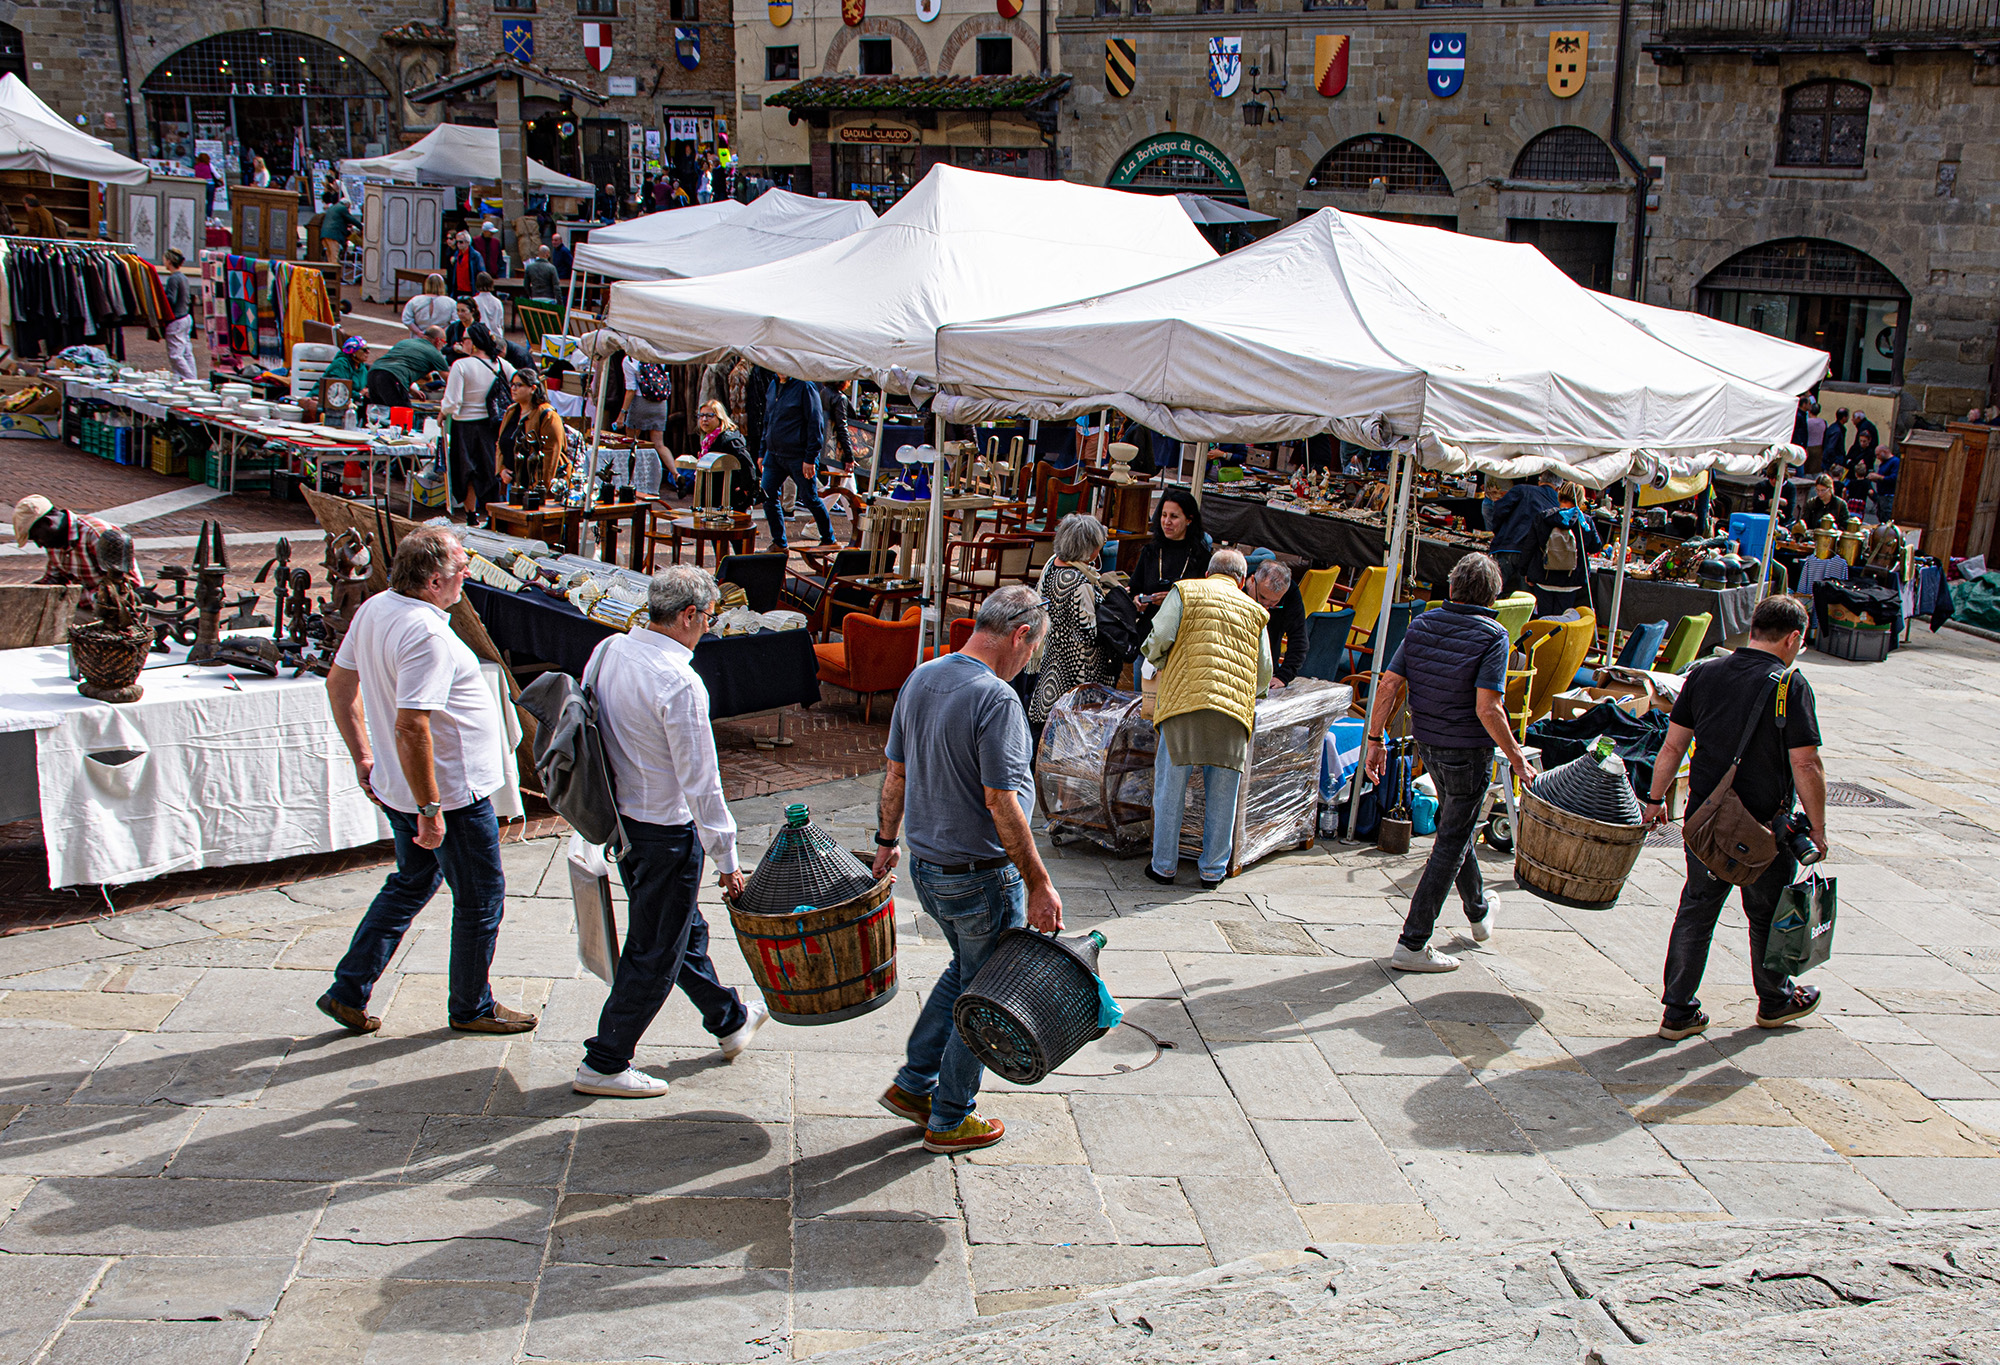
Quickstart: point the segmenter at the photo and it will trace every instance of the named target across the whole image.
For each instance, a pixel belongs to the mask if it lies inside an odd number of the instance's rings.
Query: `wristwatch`
[[[894,838],[883,839],[879,831],[874,836],[874,841],[878,847],[887,848],[892,848],[897,846],[898,840]]]
[[[442,809],[441,802],[434,801],[429,803],[421,804],[418,809],[418,814],[424,818],[435,818],[441,814]]]

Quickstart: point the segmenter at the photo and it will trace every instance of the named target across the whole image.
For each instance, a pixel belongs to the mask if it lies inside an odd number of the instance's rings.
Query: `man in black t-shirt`
[[[1823,857],[1827,848],[1825,816],[1826,779],[1818,751],[1820,740],[1812,690],[1803,676],[1790,670],[1803,644],[1808,612],[1796,597],[1774,596],[1757,605],[1747,646],[1726,657],[1700,664],[1691,672],[1671,712],[1669,732],[1656,764],[1645,815],[1650,825],[1665,820],[1659,790],[1671,782],[1691,741],[1698,741],[1691,764],[1687,809],[1696,810],[1725,776],[1753,707],[1762,712],[1735,776],[1734,791],[1752,817],[1769,825],[1791,811],[1795,790],[1811,823],[1811,838]],[[1688,851],[1686,881],[1671,934],[1664,973],[1662,1037],[1674,1041],[1703,1032],[1710,1024],[1695,993],[1701,981],[1718,916],[1731,888]],[[1766,970],[1763,963],[1771,922],[1782,892],[1792,881],[1798,866],[1780,844],[1780,855],[1757,881],[1740,889],[1749,929],[1750,967],[1759,1002],[1756,1024],[1773,1029],[1800,1020],[1817,1008],[1819,990]]]

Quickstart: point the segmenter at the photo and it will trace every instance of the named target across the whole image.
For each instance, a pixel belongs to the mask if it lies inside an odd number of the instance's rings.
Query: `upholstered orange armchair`
[[[974,633],[976,622],[974,617],[957,617],[949,623],[946,653],[955,653],[961,651]],[[927,662],[938,655],[935,645],[925,648],[923,659]]]
[[[896,691],[917,667],[921,608],[912,606],[899,621],[885,621],[853,611],[841,620],[842,642],[814,645],[820,681],[864,695],[864,721],[872,721],[872,699],[876,693]]]

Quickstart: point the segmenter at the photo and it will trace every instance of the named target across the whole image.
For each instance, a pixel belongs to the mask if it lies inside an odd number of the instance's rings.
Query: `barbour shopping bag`
[[[1769,971],[1794,976],[1826,962],[1830,957],[1837,913],[1837,880],[1815,874],[1786,888],[1774,913],[1763,965]]]

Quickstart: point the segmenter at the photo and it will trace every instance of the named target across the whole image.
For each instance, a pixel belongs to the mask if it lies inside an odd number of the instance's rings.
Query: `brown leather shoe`
[[[537,1015],[514,1010],[497,1002],[490,1014],[467,1020],[449,1020],[449,1027],[455,1031],[485,1034],[517,1034],[530,1031],[537,1027],[539,1020]]]
[[[878,1099],[878,1104],[893,1115],[920,1126],[928,1127],[931,1109],[931,1097],[912,1094],[892,1084]]]
[[[317,1008],[355,1035],[368,1034],[379,1030],[382,1022],[380,1018],[340,1002],[328,992],[317,1000]]]

